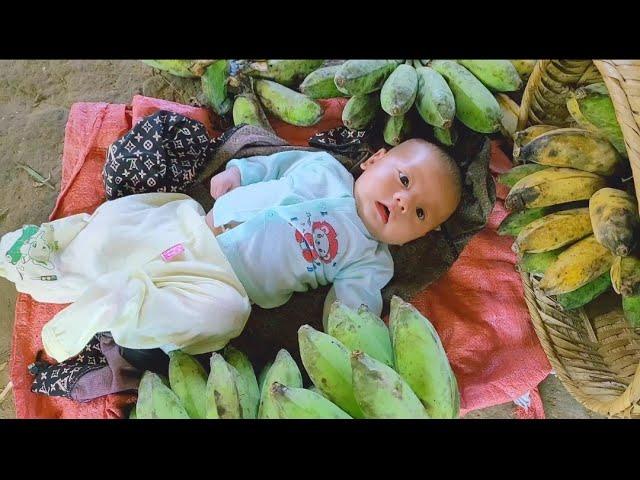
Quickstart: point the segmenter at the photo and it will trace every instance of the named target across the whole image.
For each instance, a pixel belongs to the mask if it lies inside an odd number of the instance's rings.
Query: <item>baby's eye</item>
[[[416,211],[417,215],[420,220],[424,220],[425,216],[424,212],[422,208],[417,208]]]
[[[400,180],[403,185],[403,186],[407,187],[409,183],[409,179],[408,178],[405,174],[401,173],[400,174]]]

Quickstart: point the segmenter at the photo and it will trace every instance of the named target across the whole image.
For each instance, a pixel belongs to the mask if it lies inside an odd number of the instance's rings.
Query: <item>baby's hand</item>
[[[236,188],[241,185],[241,178],[239,169],[236,167],[232,167],[216,175],[211,179],[210,190],[212,197],[216,200],[223,195]]]

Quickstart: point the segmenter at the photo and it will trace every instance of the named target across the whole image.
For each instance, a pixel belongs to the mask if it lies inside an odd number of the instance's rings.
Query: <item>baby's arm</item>
[[[287,175],[293,166],[301,162],[315,162],[317,159],[327,155],[325,152],[312,152],[297,150],[289,150],[265,156],[256,156],[232,160],[227,163],[227,170],[236,167],[240,174],[241,186],[249,185],[255,183],[273,180],[277,180]]]
[[[393,263],[391,257],[380,254],[367,261],[359,262],[341,271],[334,281],[333,285],[325,299],[323,317],[323,325],[326,332],[327,320],[330,308],[334,301],[338,300],[352,309],[357,309],[360,305],[365,304],[373,314],[380,316],[382,311],[382,299],[381,290],[391,279],[393,275]]]

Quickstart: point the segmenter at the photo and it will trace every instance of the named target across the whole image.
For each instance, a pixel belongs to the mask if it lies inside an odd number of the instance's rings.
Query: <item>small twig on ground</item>
[[[9,211],[8,208],[6,208],[1,211],[0,212],[0,222],[2,222],[6,217]]]
[[[0,364],[0,372],[2,372],[6,367],[8,362],[2,362],[4,363]]]
[[[55,191],[57,189],[49,181],[51,177],[51,173],[48,174],[50,175],[46,178],[29,166],[24,164],[18,163],[17,166],[22,169],[26,171],[30,176],[36,180],[36,187],[40,186],[45,185]]]
[[[9,382],[5,387],[0,395],[0,405],[4,400],[5,398],[11,390],[12,390],[13,386],[12,382]]]

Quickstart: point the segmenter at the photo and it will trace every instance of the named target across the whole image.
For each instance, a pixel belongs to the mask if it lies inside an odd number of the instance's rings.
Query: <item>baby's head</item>
[[[363,172],[355,182],[354,193],[358,214],[369,231],[380,242],[393,245],[401,245],[423,236],[438,227],[453,214],[461,200],[461,176],[457,164],[444,150],[437,146],[421,139],[410,139],[389,150],[381,149],[360,165]]]

